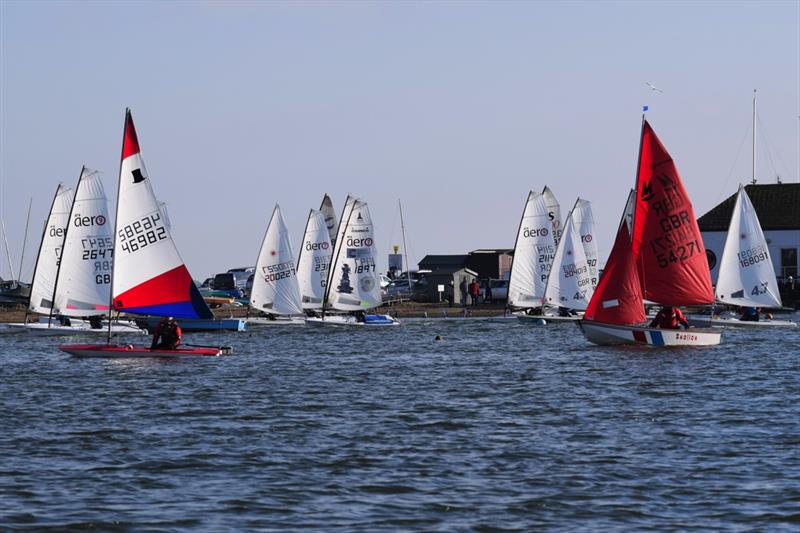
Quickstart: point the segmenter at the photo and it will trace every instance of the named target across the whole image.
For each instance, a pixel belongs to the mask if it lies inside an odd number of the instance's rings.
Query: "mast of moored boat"
[[[401,201],[398,199],[401,226],[401,230],[403,241],[403,248],[405,257],[406,265],[406,269],[409,291],[412,292],[412,283],[410,270],[408,260],[408,255],[404,225],[403,213]]]
[[[752,116],[753,124],[752,147],[752,184],[756,184],[756,141],[757,133],[756,96],[756,89],[754,89],[753,94],[753,109]]]
[[[29,207],[26,219],[26,222],[23,239],[22,249],[21,253],[19,271],[18,269],[19,275],[20,280],[21,282],[22,272],[23,266],[28,234],[29,224],[33,198],[31,197],[29,201]]]

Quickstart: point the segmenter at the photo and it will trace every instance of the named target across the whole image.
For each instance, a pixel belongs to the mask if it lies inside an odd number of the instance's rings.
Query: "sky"
[[[348,192],[369,202],[383,271],[392,245],[402,245],[398,200],[402,202],[408,252],[413,266],[427,254],[458,254],[481,248],[512,248],[527,192],[549,186],[559,199],[564,217],[578,196],[592,202],[602,265],[610,249],[628,189],[634,184],[643,104],[649,106],[648,120],[673,156],[699,217],[751,179],[752,90],[758,89],[757,175],[760,183],[797,182],[800,177],[800,1],[687,2],[336,2],[95,2],[1,1],[0,6],[0,216],[5,224],[14,267],[18,270],[29,200],[33,202],[22,279],[30,279],[43,224],[58,182],[74,185],[83,164],[101,170],[112,209],[115,202],[125,107],[131,107],[149,176],[158,198],[168,204],[174,240],[193,277],[202,279],[229,268],[254,265],[273,206],[279,202],[298,250],[308,212],[330,193],[339,214]],[[0,276],[10,277],[3,248]]]

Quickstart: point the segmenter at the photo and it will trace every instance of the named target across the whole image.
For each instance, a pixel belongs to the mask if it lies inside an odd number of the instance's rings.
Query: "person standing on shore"
[[[472,305],[477,307],[480,290],[480,285],[476,277],[470,285],[470,292],[472,299]]]
[[[467,299],[468,289],[466,279],[465,277],[462,277],[459,287],[462,307],[467,307]]]

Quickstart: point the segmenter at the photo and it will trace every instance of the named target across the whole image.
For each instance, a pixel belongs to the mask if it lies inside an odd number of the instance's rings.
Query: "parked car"
[[[486,280],[483,281],[481,291],[481,295],[485,303],[494,302],[501,302],[507,300],[508,296],[508,292],[509,280],[503,279],[488,279],[490,290],[487,295],[486,286]]]
[[[236,270],[237,271],[216,274],[211,284],[213,289],[217,291],[224,291],[237,298],[245,297],[247,290],[247,284],[248,278],[253,275],[249,272]]]
[[[389,300],[394,299],[405,298],[410,299],[420,297],[426,293],[428,281],[424,277],[416,281],[412,280],[410,287],[409,284],[408,277],[394,279],[385,289],[385,298]]]

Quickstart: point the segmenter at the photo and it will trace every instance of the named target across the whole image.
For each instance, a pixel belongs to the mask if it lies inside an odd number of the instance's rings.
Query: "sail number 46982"
[[[160,213],[146,216],[125,226],[118,230],[118,235],[121,249],[126,252],[131,253],[135,252],[142,248],[167,238],[166,229],[162,223]]]

